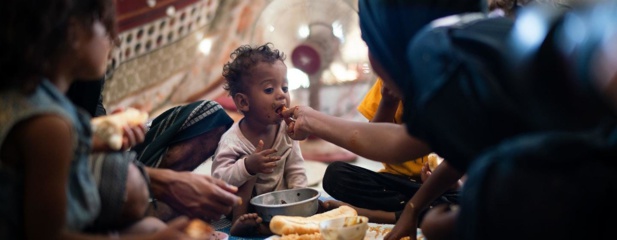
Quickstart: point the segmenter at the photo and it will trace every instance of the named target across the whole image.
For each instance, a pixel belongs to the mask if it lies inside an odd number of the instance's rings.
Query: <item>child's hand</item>
[[[429,167],[429,166],[428,162],[426,162],[421,169],[421,179],[423,183],[429,178],[432,173]]]
[[[274,172],[274,170],[277,165],[277,161],[282,158],[279,156],[269,156],[277,151],[274,149],[269,149],[263,150],[263,146],[264,144],[262,140],[259,140],[258,146],[256,148],[255,152],[246,158],[245,162],[245,166],[248,172],[252,175],[259,173],[269,174]]]

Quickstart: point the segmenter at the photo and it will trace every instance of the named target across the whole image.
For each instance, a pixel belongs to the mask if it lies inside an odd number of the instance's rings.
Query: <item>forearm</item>
[[[213,160],[211,176],[215,178],[220,179],[232,185],[237,186],[241,186],[247,181],[255,177],[257,174],[253,175],[250,173],[246,165],[247,158],[242,158],[235,160],[232,158],[225,157],[221,157],[217,156],[216,160]]]
[[[398,101],[394,103],[382,100],[379,104],[376,112],[373,118],[374,119],[370,119],[371,122],[385,122],[394,123],[395,121],[394,117],[398,106]]]
[[[154,197],[158,199],[167,199],[169,191],[169,184],[174,178],[173,176],[177,173],[171,170],[165,169],[154,168],[146,167],[146,171],[150,179],[150,188]]]
[[[368,159],[377,159],[382,160],[387,163],[401,163],[411,159],[420,157],[430,153],[429,147],[421,141],[408,135],[404,125],[389,123],[369,123],[346,120],[328,115],[315,111],[311,115],[310,119],[306,119],[307,124],[303,127],[309,128],[307,132],[326,140]]]

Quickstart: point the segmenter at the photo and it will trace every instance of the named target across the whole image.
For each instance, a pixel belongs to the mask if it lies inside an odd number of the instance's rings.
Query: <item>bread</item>
[[[325,212],[308,217],[286,216],[279,215],[275,216],[271,219],[269,227],[272,232],[279,235],[298,234],[300,235],[307,234],[319,233],[319,223],[322,221],[342,217],[358,216],[356,210],[348,206],[341,206],[341,207]]]
[[[295,120],[290,117],[283,117],[282,113],[285,111],[289,110],[288,109],[286,106],[282,106],[282,107],[276,110],[277,114],[282,118],[283,118],[287,125],[290,126],[291,123],[295,121]]]
[[[118,150],[122,148],[123,126],[135,126],[145,124],[148,119],[148,113],[133,108],[129,108],[122,112],[101,117],[93,118],[91,122],[93,130],[93,134],[105,142],[114,150]]]
[[[314,233],[312,234],[290,234],[281,236],[279,240],[321,240],[323,239],[320,233]]]
[[[193,219],[185,229],[185,233],[190,237],[194,239],[210,239],[212,234],[215,232],[213,228],[207,223],[199,219]]]
[[[427,157],[428,159],[429,169],[432,171],[434,171],[437,167],[443,160],[444,159],[438,156],[438,155],[434,153],[430,153]]]

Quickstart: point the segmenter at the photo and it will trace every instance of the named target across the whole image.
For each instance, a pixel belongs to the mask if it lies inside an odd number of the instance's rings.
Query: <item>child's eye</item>
[[[268,88],[264,89],[264,92],[268,94],[269,94],[273,93],[274,89],[275,88]]]
[[[283,92],[286,93],[288,92],[288,87],[284,86],[286,87],[282,87]]]

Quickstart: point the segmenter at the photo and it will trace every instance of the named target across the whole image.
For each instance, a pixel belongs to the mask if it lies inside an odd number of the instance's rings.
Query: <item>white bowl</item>
[[[353,217],[344,217],[328,220],[322,221],[320,224],[320,232],[324,240],[362,240],[365,236],[368,229],[368,218],[364,216],[357,216]]]

